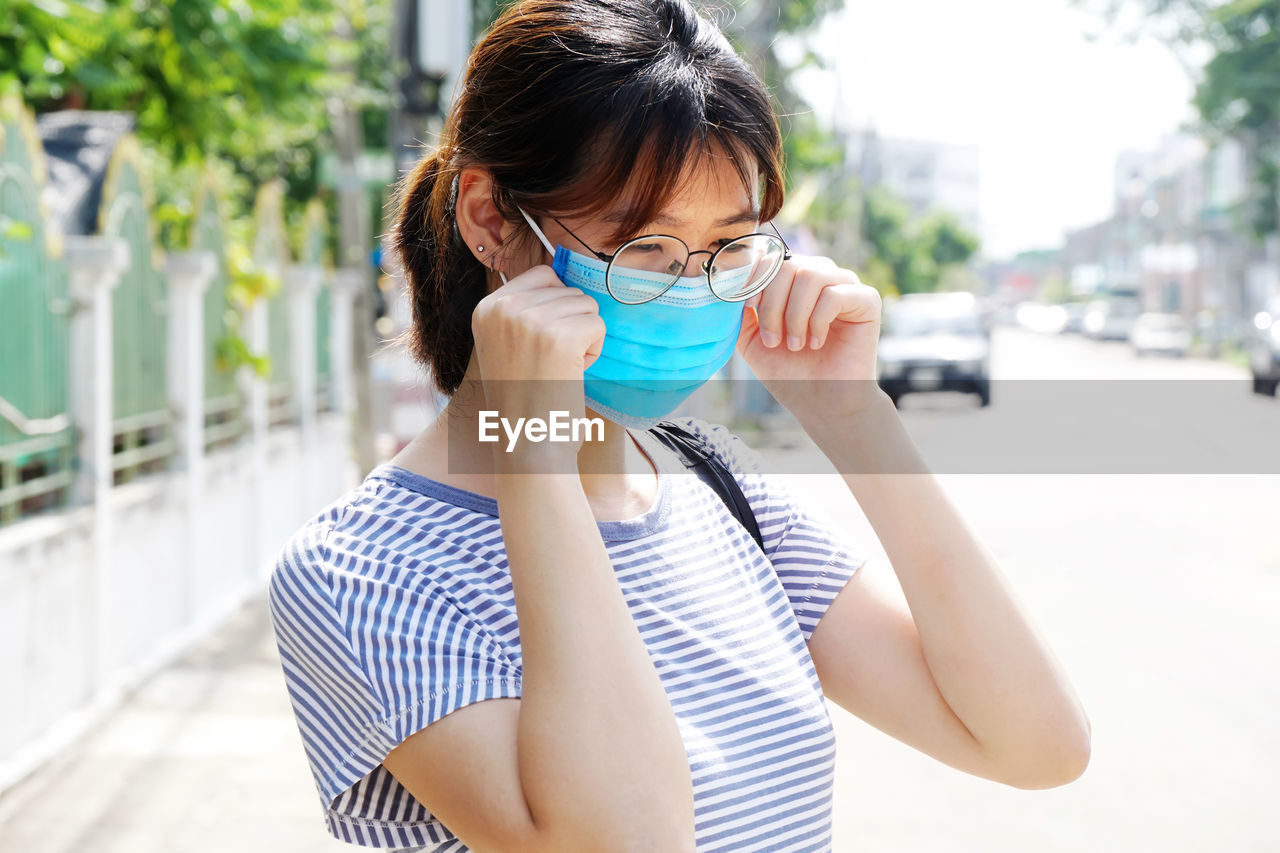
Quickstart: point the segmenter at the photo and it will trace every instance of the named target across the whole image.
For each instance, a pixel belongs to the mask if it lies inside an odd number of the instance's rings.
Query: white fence
[[[210,252],[192,252],[170,257],[167,269],[170,326],[167,371],[178,451],[169,469],[115,487],[112,468],[112,293],[128,255],[119,239],[86,237],[68,239],[67,253],[76,312],[71,337],[71,416],[80,438],[73,503],[68,508],[0,527],[0,792],[89,731],[137,685],[215,627],[247,599],[262,592],[275,557],[285,540],[309,517],[355,484],[358,475],[351,453],[352,301],[363,277],[303,266],[285,270],[293,388],[301,402],[291,422],[269,428],[266,382],[242,371],[250,429],[235,445],[205,452],[204,293],[217,268]],[[332,411],[316,411],[316,288],[330,275]],[[253,329],[269,328],[266,301],[254,308]]]

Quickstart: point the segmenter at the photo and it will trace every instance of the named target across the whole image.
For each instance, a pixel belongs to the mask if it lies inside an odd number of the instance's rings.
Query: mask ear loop
[[[517,209],[530,226],[548,252],[554,257],[555,253],[554,248],[534,220],[521,208],[517,206]],[[503,284],[506,285],[508,281],[505,275],[501,270],[497,270],[499,276]]]
[[[517,207],[517,209],[528,223],[536,235],[549,253],[554,257],[556,251],[534,220],[521,208]]]

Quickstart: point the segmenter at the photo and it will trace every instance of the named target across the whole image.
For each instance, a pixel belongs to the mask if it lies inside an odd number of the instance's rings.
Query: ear
[[[489,172],[479,167],[465,167],[459,174],[456,204],[456,220],[459,231],[471,252],[484,266],[493,268],[492,260],[503,241],[503,237],[510,232],[511,226],[504,219],[492,200],[493,182]]]

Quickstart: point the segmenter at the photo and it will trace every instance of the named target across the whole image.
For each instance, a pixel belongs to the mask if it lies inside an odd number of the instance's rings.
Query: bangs
[[[597,216],[609,213],[622,216],[611,236],[615,243],[636,235],[645,224],[653,222],[713,162],[729,159],[749,198],[759,206],[761,222],[771,220],[782,207],[783,185],[781,166],[766,138],[753,145],[751,139],[720,131],[703,133],[703,128],[690,122],[661,122],[649,126],[623,127],[604,132],[583,149],[582,166],[566,185],[535,200],[548,213]]]

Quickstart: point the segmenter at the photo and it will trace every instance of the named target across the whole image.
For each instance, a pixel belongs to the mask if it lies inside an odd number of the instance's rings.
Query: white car
[[[991,397],[989,374],[989,334],[972,295],[967,293],[908,294],[885,303],[882,312],[882,336],[878,344],[877,359],[878,382],[895,404],[907,392],[956,391],[978,395],[981,407],[989,405]]]
[[[1137,316],[1141,313],[1139,300],[1133,297],[1117,296],[1090,302],[1086,309],[1082,325],[1086,337],[1097,340],[1127,340]]]
[[[1180,357],[1185,356],[1191,342],[1191,331],[1186,321],[1179,315],[1154,312],[1149,312],[1138,315],[1128,336],[1136,355],[1141,356],[1151,353],[1165,353]]]

